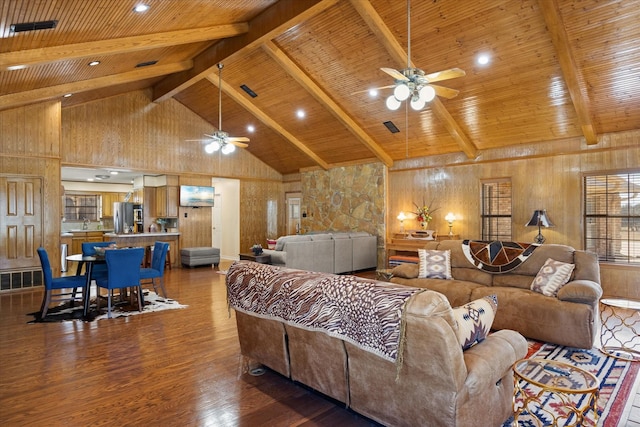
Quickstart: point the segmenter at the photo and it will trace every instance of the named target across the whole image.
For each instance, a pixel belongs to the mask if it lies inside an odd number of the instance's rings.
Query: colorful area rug
[[[101,302],[100,312],[97,312],[93,306],[87,317],[83,317],[83,308],[81,304],[77,303],[74,307],[70,307],[68,302],[56,307],[51,307],[48,311],[44,319],[39,319],[40,312],[28,313],[35,318],[27,323],[43,323],[69,321],[91,321],[104,319],[108,318],[105,300],[105,302]],[[143,290],[145,304],[142,312],[138,311],[137,305],[131,306],[128,302],[125,304],[116,304],[112,309],[112,318],[135,315],[172,309],[186,308],[188,306],[180,304],[176,301],[171,299],[166,299],[149,290]],[[96,304],[93,300],[91,304]]]
[[[527,259],[539,245],[532,243],[526,243],[495,241],[484,241],[464,240],[462,243],[462,250],[469,261],[479,269],[492,273],[504,273],[513,270]]]
[[[585,350],[561,346],[529,340],[529,353],[526,358],[540,358],[549,359],[570,364],[594,374],[600,380],[600,387],[598,403],[598,426],[611,427],[618,426],[626,405],[634,390],[635,383],[638,378],[639,362],[634,363],[606,356],[597,349]],[[534,414],[522,414],[518,420],[518,426],[551,426],[553,421],[546,414],[533,410]],[[565,425],[575,425],[576,419],[564,409],[553,396],[546,393],[544,404],[548,411],[550,407],[556,414],[569,414]],[[578,425],[585,426],[595,426],[594,413],[590,411],[585,422]],[[502,425],[508,427],[513,426],[513,417]],[[524,391],[533,391],[531,386],[527,384]]]

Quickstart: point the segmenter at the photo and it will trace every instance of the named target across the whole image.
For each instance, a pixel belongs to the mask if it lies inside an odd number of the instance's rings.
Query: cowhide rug
[[[68,302],[49,309],[44,319],[40,319],[40,312],[29,313],[28,316],[32,316],[35,318],[27,323],[43,323],[69,321],[77,320],[82,321],[91,321],[104,319],[108,318],[107,313],[107,301],[101,302],[100,312],[96,311],[94,301],[92,301],[92,305],[88,315],[84,318],[82,303],[78,301],[72,308]],[[115,300],[118,301],[112,308],[112,318],[135,315],[158,311],[189,307],[171,299],[166,299],[149,290],[143,289],[144,301],[143,312],[138,311],[137,302],[133,305],[129,304],[128,298],[124,303],[119,303],[119,298],[116,296]]]

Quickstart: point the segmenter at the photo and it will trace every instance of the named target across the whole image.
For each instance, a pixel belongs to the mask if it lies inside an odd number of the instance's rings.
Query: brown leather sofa
[[[516,331],[500,330],[463,352],[455,331],[457,327],[450,304],[442,294],[425,290],[410,297],[403,308],[404,342],[401,362],[389,360],[350,341],[320,330],[311,330],[274,316],[253,312],[247,308],[258,294],[249,295],[246,287],[241,293],[236,290],[238,281],[245,281],[247,288],[260,287],[260,299],[269,291],[275,308],[287,307],[288,300],[295,270],[271,266],[253,266],[249,263],[237,262],[230,267],[227,277],[230,304],[235,310],[242,355],[339,401],[356,411],[385,425],[400,426],[499,426],[510,416],[513,391],[512,363],[526,355],[527,341]],[[309,273],[314,275],[303,286],[326,286],[329,281],[341,276],[319,273]],[[359,292],[359,286],[351,286],[351,294]],[[356,284],[366,279],[354,278]]]
[[[406,264],[394,268],[391,282],[433,290],[444,294],[453,307],[493,294],[497,295],[499,306],[493,325],[494,329],[507,329],[516,330],[526,337],[542,341],[579,348],[592,348],[597,328],[599,299],[602,295],[599,265],[595,254],[578,250],[566,245],[544,244],[539,247],[521,264],[509,272],[497,274],[480,270],[470,262],[463,252],[461,240],[426,243],[425,249],[451,250],[451,273],[453,280],[418,278],[418,265]],[[575,265],[570,281],[559,290],[556,298],[530,290],[530,286],[538,272],[548,258]]]

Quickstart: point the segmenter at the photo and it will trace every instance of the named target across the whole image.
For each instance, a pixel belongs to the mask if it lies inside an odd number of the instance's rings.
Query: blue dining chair
[[[169,247],[169,243],[156,241],[154,245],[153,254],[150,268],[140,268],[140,276],[141,280],[146,280],[151,279],[156,294],[158,294],[157,284],[159,284],[162,291],[162,295],[166,300],[167,294],[164,285],[164,275],[165,263]]]
[[[48,311],[49,304],[53,302],[71,301],[72,307],[76,299],[82,299],[82,297],[77,297],[78,289],[84,290],[86,283],[86,276],[67,276],[54,278],[53,276],[48,254],[43,247],[39,247],[37,250],[43,272],[44,286],[45,291],[40,311],[40,319],[44,319]],[[80,295],[84,295],[83,291]]]
[[[139,312],[143,310],[144,303],[141,284],[140,283],[140,267],[144,254],[144,248],[122,248],[124,249],[111,250],[105,251],[105,257],[107,268],[107,275],[96,278],[96,282],[99,288],[103,288],[108,290],[108,317],[112,318],[112,298],[114,289],[132,288],[131,297],[133,297],[133,289],[136,289]],[[100,295],[98,295],[97,306],[99,311],[100,299]]]
[[[82,242],[82,254],[85,256],[95,256],[96,254],[95,247],[108,247],[111,245],[115,245],[116,243],[112,241],[105,242]],[[93,266],[92,273],[92,278],[96,278],[102,276],[106,276],[107,272],[107,268],[106,264],[97,264]]]

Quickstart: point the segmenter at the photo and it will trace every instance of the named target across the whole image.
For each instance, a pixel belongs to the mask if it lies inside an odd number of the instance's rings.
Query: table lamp
[[[554,225],[549,218],[545,209],[535,210],[531,218],[525,226],[538,226],[538,234],[535,239],[535,243],[542,244],[545,240],[544,236],[541,233],[541,227],[553,227]]]
[[[404,212],[401,211],[398,215],[397,218],[400,222],[401,224],[401,232],[404,236],[405,232],[403,221],[407,218]]]
[[[453,236],[452,229],[453,222],[455,219],[455,217],[453,213],[449,212],[445,217],[445,219],[448,223],[449,229],[449,236],[451,237]]]

